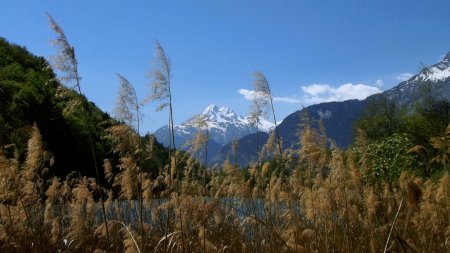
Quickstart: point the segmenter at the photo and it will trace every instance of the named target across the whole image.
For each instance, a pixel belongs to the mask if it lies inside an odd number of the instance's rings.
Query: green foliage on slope
[[[48,154],[54,162],[50,172],[63,178],[72,171],[77,171],[86,176],[94,176],[93,161],[88,136],[89,131],[91,132],[96,154],[96,159],[100,168],[104,158],[117,159],[116,155],[112,152],[112,145],[107,138],[105,129],[118,123],[85,98],[59,84],[47,61],[42,57],[37,57],[28,52],[25,48],[11,44],[6,40],[0,37],[0,146],[14,144],[23,160],[26,153],[26,145],[31,133],[32,126],[35,122],[41,132]],[[161,145],[155,144],[156,154],[148,165],[152,167],[162,166],[165,155],[165,150]],[[84,103],[87,110],[88,117],[83,116],[80,103]],[[73,102],[75,97],[81,98],[76,100],[81,102],[77,104]]]

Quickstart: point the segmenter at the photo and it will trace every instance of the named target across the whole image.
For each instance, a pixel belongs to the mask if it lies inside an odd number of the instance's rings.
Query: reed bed
[[[49,175],[49,168],[51,161],[49,153],[44,149],[39,131],[36,125],[28,144],[28,152],[24,162],[20,162],[13,146],[2,147],[0,154],[0,252],[450,252],[450,177],[446,172],[437,180],[417,177],[405,170],[396,182],[369,183],[365,179],[365,162],[349,151],[345,152],[335,149],[322,149],[320,144],[303,147],[301,159],[285,153],[284,169],[269,163],[250,167],[246,173],[227,162],[222,168],[204,170],[195,160],[190,159],[182,170],[185,175],[177,177],[163,169],[158,177],[152,178],[142,171],[142,193],[143,209],[140,215],[136,183],[138,171],[133,159],[128,156],[120,159],[119,173],[113,173],[110,161],[105,161],[105,176],[113,187],[108,189],[100,188],[108,198],[105,203],[109,240],[98,195],[99,187],[94,179],[71,174],[64,180]]]

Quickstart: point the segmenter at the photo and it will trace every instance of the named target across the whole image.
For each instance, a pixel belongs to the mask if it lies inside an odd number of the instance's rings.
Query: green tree
[[[366,181],[373,183],[388,182],[391,187],[398,179],[402,171],[407,170],[417,170],[418,168],[417,158],[412,154],[409,151],[414,145],[409,137],[405,134],[399,134],[397,133],[378,141],[369,144],[367,148],[367,157],[369,164],[366,176]]]
[[[404,126],[404,122],[402,118],[404,114],[402,110],[396,102],[389,99],[383,96],[377,96],[370,100],[369,100],[367,105],[360,120],[355,125],[357,129],[363,129],[366,133],[368,139],[372,141],[379,140],[392,135],[395,133],[401,132],[405,129]]]

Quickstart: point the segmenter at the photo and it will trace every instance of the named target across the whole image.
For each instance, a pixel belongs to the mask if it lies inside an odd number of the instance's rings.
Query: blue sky
[[[337,0],[280,1],[205,0],[201,1],[149,0],[134,1],[112,0],[79,0],[75,1],[51,0],[28,1],[22,0],[9,0],[2,3],[2,14],[0,18],[0,35],[11,42],[24,46],[35,54],[48,57],[56,52],[48,42],[55,37],[49,27],[45,12],[49,12],[64,29],[70,42],[75,48],[79,63],[83,92],[102,109],[109,112],[113,110],[119,83],[114,73],[120,73],[131,81],[142,99],[150,92],[148,75],[154,59],[154,39],[158,39],[171,59],[173,76],[172,81],[175,123],[179,123],[200,112],[209,104],[228,106],[241,115],[246,115],[249,109],[252,85],[252,73],[259,70],[266,75],[276,99],[275,108],[279,120],[304,106],[319,102],[363,97],[392,87],[419,70],[421,64],[430,65],[440,60],[450,49],[450,1],[446,0],[389,0]],[[143,108],[145,116],[142,132],[153,131],[167,123],[167,112],[155,112],[156,104],[151,104]]]

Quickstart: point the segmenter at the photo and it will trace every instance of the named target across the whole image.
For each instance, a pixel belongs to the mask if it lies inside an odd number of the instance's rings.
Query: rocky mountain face
[[[331,102],[312,105],[293,113],[284,119],[282,123],[278,126],[279,133],[283,143],[283,148],[292,148],[297,149],[299,146],[299,134],[301,130],[301,117],[307,112],[313,121],[321,119],[326,129],[327,136],[331,139],[335,141],[340,148],[345,148],[353,141],[353,125],[361,116],[366,106],[377,100],[386,99],[393,101],[401,107],[412,107],[418,102],[424,98],[424,94],[438,100],[445,100],[450,101],[450,53],[448,53],[443,60],[436,64],[423,69],[420,73],[413,76],[409,79],[382,93],[373,95],[363,100],[350,100],[339,102]],[[236,159],[240,167],[248,166],[252,161],[256,161],[256,137],[254,133],[238,140],[238,153]],[[211,163],[222,163],[226,158],[233,162],[234,156],[230,143],[217,151],[217,155],[213,158]],[[263,143],[267,140],[269,135],[265,134],[260,136],[259,142]]]
[[[195,116],[179,125],[174,125],[175,140],[175,144],[178,149],[187,150],[189,149],[189,142],[194,139],[195,135],[199,130],[195,123],[198,118],[203,118],[207,124],[209,133],[208,152],[208,162],[217,154],[217,152],[220,148],[230,142],[234,139],[238,139],[245,136],[256,132],[257,131],[266,133],[272,131],[274,124],[264,119],[260,119],[261,123],[258,128],[257,128],[251,124],[248,118],[237,114],[227,107],[219,107],[215,105],[210,105],[199,115]],[[165,146],[169,146],[169,133],[167,125],[157,130],[154,134],[157,140]],[[205,129],[200,129],[200,131],[205,131]]]
[[[399,105],[408,106],[417,101],[422,99],[424,93],[429,93],[428,95],[440,100],[450,100],[450,51],[442,61],[429,67],[424,68],[420,73],[413,76],[408,80],[403,82],[389,90],[384,92],[383,95],[388,99],[396,101]]]
[[[284,119],[278,127],[279,134],[283,144],[284,149],[288,148],[299,149],[299,142],[301,127],[301,122],[302,116],[306,113],[314,120],[322,119],[324,125],[327,133],[328,138],[334,140],[338,146],[344,148],[352,141],[353,135],[353,124],[361,115],[366,104],[366,101],[354,100],[349,100],[341,102],[328,102],[309,106],[301,110],[294,112]],[[247,166],[252,162],[256,162],[256,134],[250,134],[238,140],[237,162],[241,168]],[[234,158],[234,153],[232,152],[231,143],[223,146],[211,160],[210,164],[220,164],[228,158],[232,163]],[[259,150],[264,144],[269,139],[269,134],[265,133],[258,136]]]

